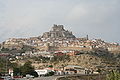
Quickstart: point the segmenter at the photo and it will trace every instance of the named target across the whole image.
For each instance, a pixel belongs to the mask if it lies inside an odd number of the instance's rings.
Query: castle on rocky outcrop
[[[67,30],[65,30],[63,25],[55,25],[54,23],[54,25],[50,31],[48,32],[43,33],[42,38],[74,38],[76,37],[72,34],[73,33]]]
[[[102,50],[103,51],[107,50],[107,51],[120,53],[120,45],[117,43],[109,43],[104,41],[100,39],[88,39],[88,34],[87,37],[82,38],[78,38],[73,35],[71,31],[65,30],[63,25],[54,25],[50,31],[48,32],[43,33],[43,35],[38,37],[22,38],[11,38],[7,40],[2,43],[1,42],[0,51],[1,49],[3,50],[7,48],[7,49],[12,50],[20,50],[24,49],[24,45],[29,46],[33,48],[35,49],[33,50],[46,51],[54,51],[52,52],[57,51],[85,51]]]

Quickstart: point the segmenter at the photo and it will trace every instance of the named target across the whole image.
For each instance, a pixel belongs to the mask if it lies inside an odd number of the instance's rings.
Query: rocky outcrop
[[[42,38],[74,38],[76,37],[72,34],[73,33],[67,30],[65,30],[63,25],[54,25],[50,31],[48,32],[43,33]]]

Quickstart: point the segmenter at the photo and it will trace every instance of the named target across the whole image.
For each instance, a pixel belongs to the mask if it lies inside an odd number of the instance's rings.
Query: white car
[[[34,76],[29,74],[27,74],[26,76],[27,80],[29,78],[34,78]]]

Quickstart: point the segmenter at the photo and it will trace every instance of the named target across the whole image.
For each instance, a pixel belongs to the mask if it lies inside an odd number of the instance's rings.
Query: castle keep
[[[65,30],[63,25],[55,25],[54,23],[54,25],[50,31],[51,32],[47,32],[43,33],[42,38],[74,38],[76,37],[72,34],[73,33],[67,30]]]

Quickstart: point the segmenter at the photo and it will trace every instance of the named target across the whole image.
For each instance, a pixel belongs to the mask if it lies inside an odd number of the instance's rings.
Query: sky
[[[120,30],[119,32],[120,28],[120,0],[0,0],[0,42],[4,42],[3,41],[8,39],[9,38],[14,38],[29,37],[39,36],[41,35],[45,32],[49,31],[53,25],[53,24],[64,25],[65,29],[66,29],[73,32],[73,34],[77,37],[84,37],[87,35],[89,35],[90,39],[100,39],[104,40],[108,42],[115,42],[120,43],[120,36],[119,38]]]

